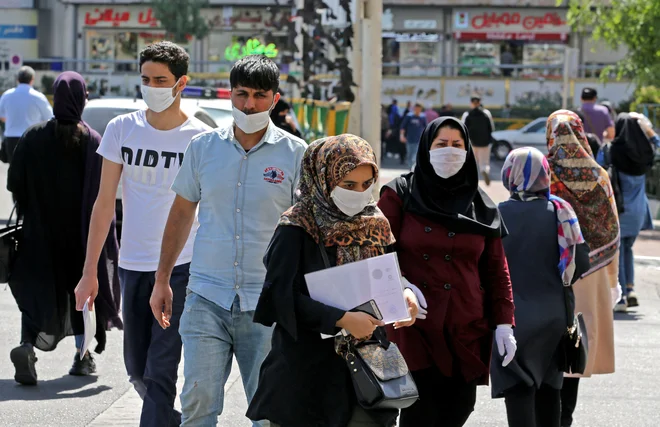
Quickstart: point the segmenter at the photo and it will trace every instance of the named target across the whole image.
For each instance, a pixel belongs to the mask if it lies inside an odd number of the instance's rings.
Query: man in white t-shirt
[[[196,118],[186,116],[180,108],[180,94],[186,86],[189,56],[181,47],[169,42],[160,42],[147,47],[140,54],[142,86],[141,90],[148,109],[116,117],[107,126],[98,153],[104,157],[101,184],[91,221],[85,266],[76,293],[77,309],[82,309],[89,296],[92,302],[98,293],[97,264],[115,209],[115,197],[120,177],[122,181],[124,215],[119,264],[119,277],[122,291],[124,330],[124,358],[129,379],[144,401],[140,426],[179,426],[181,416],[173,407],[176,394],[177,371],[181,356],[182,341],[178,331],[178,325],[183,309],[196,228],[195,224],[176,263],[171,280],[173,307],[171,316],[167,321],[172,327],[163,329],[153,317],[149,302],[155,280],[154,276],[158,265],[163,232],[175,194],[170,188],[181,166],[186,148],[192,137],[211,129]]]

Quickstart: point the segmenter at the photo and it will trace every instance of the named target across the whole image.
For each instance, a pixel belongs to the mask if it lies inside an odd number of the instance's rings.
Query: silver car
[[[492,133],[493,143],[493,153],[496,159],[500,160],[504,160],[510,151],[516,148],[530,146],[538,149],[545,154],[547,153],[546,128],[547,117],[542,117],[534,120],[520,129],[514,130],[510,130],[496,131]]]

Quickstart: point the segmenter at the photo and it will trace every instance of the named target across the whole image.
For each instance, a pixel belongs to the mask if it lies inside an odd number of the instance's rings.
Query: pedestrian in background
[[[5,122],[4,138],[0,150],[0,162],[11,163],[16,145],[21,137],[27,129],[36,124],[47,121],[53,117],[53,111],[50,104],[45,96],[33,88],[35,75],[35,71],[30,66],[22,66],[18,72],[18,84],[16,88],[7,90],[0,98],[0,120]]]
[[[305,274],[326,268],[319,244],[324,246],[330,266],[346,264],[384,254],[394,241],[388,222],[373,200],[372,190],[378,181],[378,168],[374,153],[368,142],[356,136],[348,134],[326,138],[312,143],[305,153],[296,204],[283,214],[264,258],[267,270],[265,282],[253,320],[269,327],[275,324],[272,349],[262,366],[258,390],[248,410],[248,417],[254,420],[270,420],[272,425],[286,427],[330,426],[337,427],[390,427],[396,424],[397,410],[366,410],[359,406],[346,362],[335,350],[344,338],[322,339],[321,334],[336,335],[342,327],[358,339],[385,332],[376,329],[384,323],[365,313],[347,312],[311,299],[304,278]],[[405,290],[406,298],[416,306],[417,302],[412,290]],[[411,314],[414,320],[416,307]]]
[[[592,133],[598,136],[599,141],[612,140],[615,135],[613,119],[608,108],[602,105],[597,105],[598,95],[596,89],[587,87],[582,90],[581,97],[582,104],[579,110],[584,117],[583,124],[585,133]]]
[[[96,371],[96,365],[88,350],[81,358],[79,353],[83,343],[84,327],[82,313],[76,310],[74,291],[83,267],[93,204],[99,189],[101,177],[101,158],[95,153],[102,138],[82,121],[82,114],[86,101],[87,93],[84,78],[75,72],[63,72],[54,83],[54,119],[33,126],[27,130],[18,143],[9,171],[7,188],[16,198],[23,221],[23,232],[16,262],[9,284],[22,314],[21,331],[21,346],[12,350],[11,359],[16,369],[15,380],[21,384],[32,385],[37,383],[35,348],[44,351],[53,351],[62,339],[69,335],[75,335],[76,352],[69,375],[90,375]],[[112,217],[102,234],[95,280],[99,283],[99,296],[94,305],[97,321],[97,353],[102,353],[106,344],[105,330],[108,326],[122,328],[122,323],[118,316],[120,301],[117,273],[118,249]]]
[[[511,277],[515,308],[517,353],[510,366],[504,367],[496,353],[491,362],[492,398],[505,398],[509,427],[560,427],[561,402],[560,393],[563,382],[563,372],[560,368],[561,359],[558,350],[567,325],[567,299],[572,316],[574,298],[571,286],[589,267],[588,248],[584,242],[577,217],[571,206],[560,198],[550,194],[550,175],[548,161],[538,149],[526,147],[513,150],[505,161],[502,171],[502,183],[512,196],[498,206],[510,234],[503,242]]]
[[[281,97],[272,110],[270,117],[272,122],[279,128],[298,138],[302,136],[300,132],[296,127],[295,123],[289,115],[291,108],[290,104],[283,99]]]
[[[108,124],[98,151],[103,158],[103,172],[102,185],[95,203],[90,227],[86,261],[76,293],[78,309],[82,308],[89,296],[93,301],[98,291],[97,264],[103,242],[102,237],[115,212],[115,201],[119,180],[122,180],[123,223],[119,267],[119,273],[123,300],[124,338],[124,361],[129,380],[143,401],[139,426],[179,426],[181,414],[174,410],[178,367],[181,357],[182,344],[178,329],[188,283],[190,261],[192,256],[194,232],[184,236],[185,248],[176,260],[171,279],[169,326],[166,330],[154,319],[150,303],[166,220],[175,195],[170,188],[191,138],[211,129],[196,118],[187,116],[180,108],[181,94],[188,81],[187,75],[190,58],[184,49],[170,42],[159,42],[142,49],[139,57],[142,82],[141,91],[148,109],[118,116]]]
[[[280,76],[277,64],[262,55],[249,55],[235,63],[230,73],[231,97],[234,121],[231,125],[205,133],[193,139],[187,149],[183,164],[171,188],[177,195],[172,205],[163,237],[162,250],[151,302],[154,315],[165,328],[171,304],[170,274],[182,249],[198,208],[200,225],[195,242],[184,312],[180,327],[184,350],[184,384],[181,396],[182,426],[215,426],[224,406],[224,389],[231,369],[233,357],[237,359],[248,403],[252,400],[257,387],[260,367],[271,347],[272,329],[252,322],[266,273],[262,260],[281,214],[292,205],[306,143],[275,126],[270,119],[271,111],[280,98],[278,91]]]
[[[414,111],[403,117],[400,130],[400,142],[405,145],[407,160],[407,165],[409,169],[413,168],[416,158],[421,136],[428,122],[422,113],[423,107],[420,103],[416,103],[414,107]]]
[[[617,118],[615,126],[615,137],[609,150],[609,161],[616,170],[618,178],[618,183],[623,203],[620,210],[619,220],[621,229],[621,244],[619,260],[619,281],[624,295],[614,309],[619,312],[626,312],[628,307],[635,307],[639,305],[638,297],[634,289],[635,283],[633,246],[641,230],[653,230],[652,216],[646,192],[646,173],[651,169],[655,153],[655,147],[660,147],[660,139],[646,117],[636,113],[621,113]],[[604,154],[599,157],[599,164],[605,164]]]
[[[548,160],[551,172],[551,194],[560,197],[572,206],[577,216],[585,240],[590,249],[589,269],[573,286],[575,297],[575,312],[583,313],[587,329],[589,354],[585,371],[582,375],[566,375],[561,394],[562,408],[561,427],[571,426],[577,402],[579,378],[588,378],[595,374],[608,374],[614,372],[613,300],[617,300],[618,274],[619,227],[617,210],[612,187],[608,174],[593,158],[581,121],[575,113],[565,110],[560,110],[553,113],[547,120],[547,132]]]
[[[471,98],[471,110],[464,113],[461,120],[464,123],[470,134],[471,141],[478,166],[486,185],[490,185],[490,165],[492,134],[495,128],[491,112],[481,105],[481,99],[478,95]]]
[[[399,346],[417,384],[420,400],[401,412],[400,427],[462,427],[475,408],[477,385],[487,385],[494,331],[500,356],[506,354],[505,365],[513,359],[516,349],[513,336],[514,310],[511,286],[502,240],[506,230],[497,207],[479,186],[479,173],[468,130],[457,118],[439,118],[428,125],[422,136],[414,172],[399,177],[383,188],[378,205],[390,223],[396,242],[394,246],[404,278],[420,302],[420,317],[414,327],[401,329],[388,328],[388,337]]]

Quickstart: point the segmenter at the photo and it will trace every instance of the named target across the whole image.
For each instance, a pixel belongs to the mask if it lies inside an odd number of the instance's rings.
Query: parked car
[[[492,133],[492,138],[494,139],[492,151],[496,159],[500,160],[504,160],[510,151],[516,148],[528,146],[534,147],[547,154],[546,127],[547,117],[542,117],[534,120],[520,129],[512,130],[496,131]]]
[[[82,118],[91,128],[103,135],[108,123],[117,116],[130,113],[138,110],[147,108],[146,104],[142,99],[126,98],[102,98],[89,100],[83,112]],[[181,109],[190,117],[194,117],[213,128],[225,125],[232,120],[231,100],[202,100],[183,98],[181,102]],[[122,203],[122,188],[120,179],[116,197],[116,211],[117,233],[120,239],[123,214]]]

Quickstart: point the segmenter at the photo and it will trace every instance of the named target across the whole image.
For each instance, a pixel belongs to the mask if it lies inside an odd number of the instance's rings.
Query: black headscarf
[[[441,224],[455,232],[482,235],[488,237],[505,237],[508,233],[496,205],[479,186],[479,175],[478,168],[467,128],[460,120],[452,117],[440,117],[427,125],[421,137],[414,172],[402,176],[386,185],[397,192],[404,204],[404,209],[408,212],[424,217]],[[456,175],[446,179],[439,177],[430,162],[430,148],[439,130],[446,121],[453,121],[462,131],[467,151],[466,162]]]
[[[71,71],[67,71],[60,74],[53,85],[54,93],[54,106],[53,110],[55,119],[67,122],[81,122],[83,110],[85,106],[87,95],[87,91],[84,78],[78,73]]]
[[[617,118],[615,125],[615,137],[612,143],[611,150],[612,163],[618,170],[627,174],[636,176],[643,175],[651,168],[654,157],[654,150],[648,138],[640,126],[636,118],[631,117],[628,113],[620,113]]]

